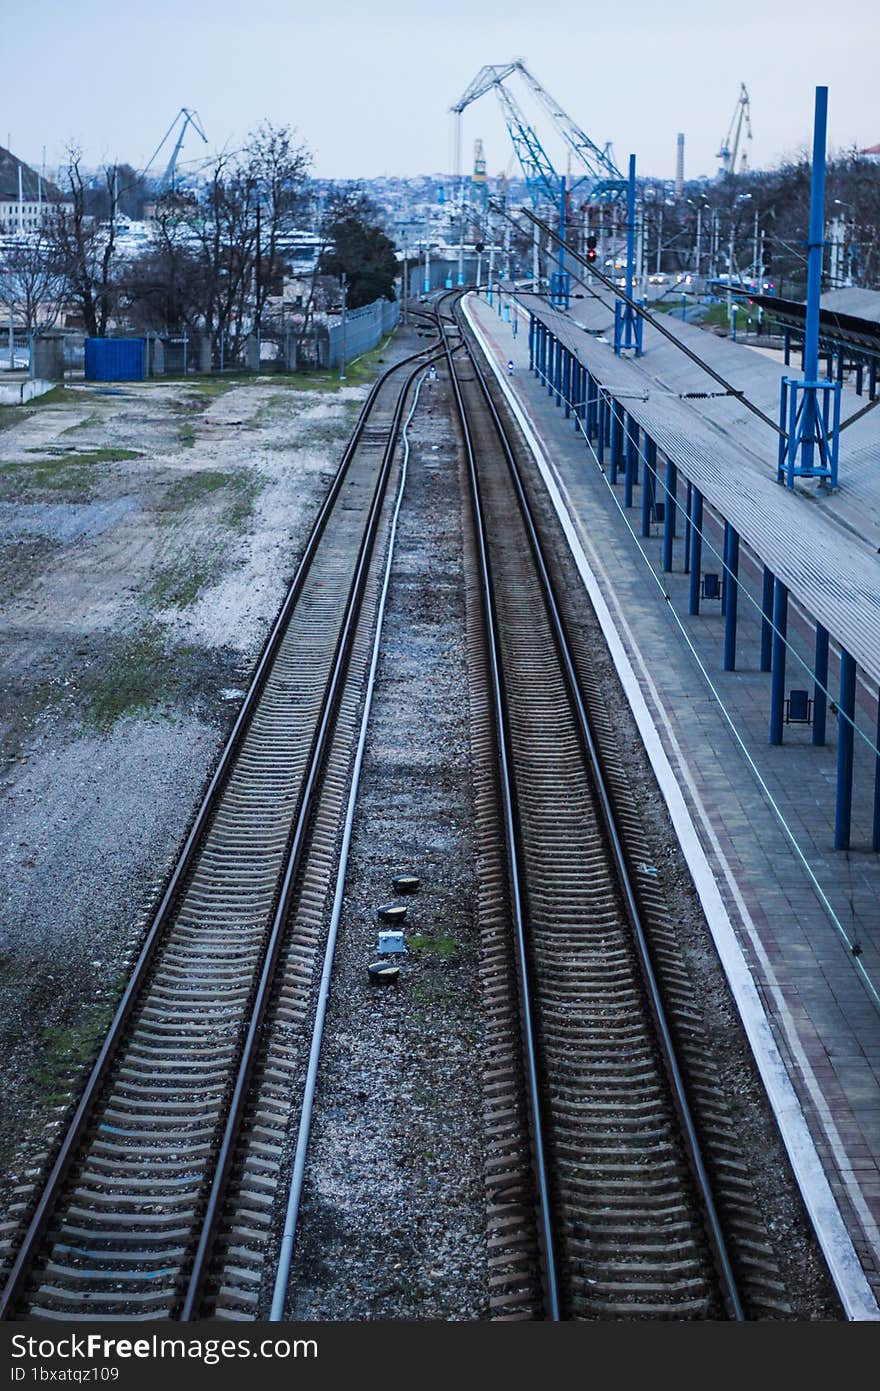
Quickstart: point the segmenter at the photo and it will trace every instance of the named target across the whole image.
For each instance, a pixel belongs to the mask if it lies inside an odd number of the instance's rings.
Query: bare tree
[[[302,207],[305,184],[311,156],[303,146],[297,144],[292,130],[264,124],[252,133],[243,149],[235,154],[224,152],[216,157],[205,185],[197,191],[172,191],[158,201],[156,221],[156,252],[150,263],[134,274],[132,292],[142,311],[165,317],[165,326],[210,334],[215,362],[219,359],[222,341],[228,359],[237,355],[247,334],[258,326],[271,294],[279,292],[283,282],[285,245]]]
[[[81,151],[72,145],[68,150],[67,184],[63,201],[49,225],[55,245],[59,265],[68,282],[70,300],[79,310],[86,333],[93,337],[105,336],[115,305],[117,287],[115,283],[118,206],[118,172],[115,166],[106,167],[102,174],[106,189],[108,216],[101,221],[92,209],[81,167]]]
[[[29,334],[39,327],[51,328],[57,321],[62,309],[67,288],[67,279],[59,256],[56,236],[50,222],[46,221],[32,233],[8,240],[0,252],[0,304],[10,309]]]

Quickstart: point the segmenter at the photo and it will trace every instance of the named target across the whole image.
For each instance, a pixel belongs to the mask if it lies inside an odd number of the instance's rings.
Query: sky
[[[56,167],[71,139],[82,148],[87,165],[119,160],[143,169],[180,106],[197,109],[209,139],[208,149],[190,132],[182,159],[237,145],[261,119],[293,126],[314,155],[314,174],[337,179],[452,172],[451,118],[448,113],[482,65],[522,59],[597,145],[610,140],[619,166],[633,150],[641,173],[667,178],[674,174],[676,134],[685,132],[685,177],[715,174],[717,150],[729,126],[742,81],[750,93],[753,137],[747,144],[751,167],[767,167],[809,145],[815,84],[829,85],[829,148],[880,143],[880,6],[876,0],[764,0],[763,4],[715,6],[708,0],[553,0],[552,4],[520,0],[377,0],[364,4],[348,0],[210,0],[42,0],[38,8],[8,5],[0,32],[6,56],[0,108],[0,141],[30,163]],[[465,111],[462,128],[463,167],[471,167],[474,137],[483,137],[490,176],[508,168],[512,151],[493,92]],[[535,125],[558,169],[566,167],[545,115]]]

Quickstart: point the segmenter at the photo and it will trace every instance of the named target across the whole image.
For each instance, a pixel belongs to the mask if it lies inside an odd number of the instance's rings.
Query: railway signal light
[[[590,234],[587,239],[587,259],[590,261],[595,261],[597,256],[597,236],[594,234]]]

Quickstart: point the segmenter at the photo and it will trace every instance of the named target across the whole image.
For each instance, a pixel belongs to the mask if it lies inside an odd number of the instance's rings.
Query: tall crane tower
[[[745,84],[741,83],[740,94],[737,100],[728,130],[717,156],[720,160],[719,177],[734,175],[739,172],[744,172],[747,166],[747,154],[743,147],[739,169],[737,165],[744,128],[747,140],[752,140],[752,133],[750,117],[750,98]]]
[[[556,202],[559,196],[560,177],[554,169],[533,126],[529,123],[506,80],[518,74],[550,116],[553,123],[584,171],[578,182],[589,181],[591,199],[618,198],[626,188],[626,181],[615,165],[608,145],[601,149],[567,114],[519,58],[508,64],[483,66],[459,100],[451,109],[455,119],[455,183],[461,179],[461,115],[468,106],[489,91],[494,90],[501,106],[505,122],[533,202]]]
[[[187,108],[181,108],[173,120],[142,173],[146,175],[171,136],[176,126],[180,123],[178,133],[169,159],[158,185],[158,192],[163,193],[173,189],[178,159],[187,130],[191,126],[206,145],[208,141],[201,124],[198,113]]]

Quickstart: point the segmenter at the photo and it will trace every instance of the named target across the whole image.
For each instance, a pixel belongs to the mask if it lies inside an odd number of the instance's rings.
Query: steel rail
[[[398,397],[368,518],[363,534],[330,675],[323,698],[320,718],[308,759],[308,773],[299,800],[283,878],[272,926],[264,950],[263,962],[217,1160],[181,1313],[181,1321],[197,1320],[213,1248],[221,1218],[231,1164],[245,1108],[259,1041],[298,875],[303,862],[308,831],[331,733],[348,671],[350,655],[362,607],[370,567],[409,388],[422,368],[422,363],[408,375]]]
[[[89,1119],[112,1066],[141,990],[155,962],[172,914],[172,909],[192,864],[197,848],[219,802],[222,790],[261,696],[269,672],[307,578],[318,547],[379,394],[391,375],[437,349],[432,343],[389,367],[374,383],[363,406],[335,476],[315,520],[295,574],[263,648],[244,699],[149,928],[127,984],[63,1138],[0,1296],[0,1320],[12,1317],[63,1184],[87,1130]]]
[[[398,521],[405,491],[410,447],[407,431],[418,405],[424,374],[417,383],[411,406],[402,430],[403,453],[399,483],[390,526],[387,556],[377,612],[374,638],[343,829],[330,923],[328,929],[314,1020],[295,1151],[289,1184],[284,1226],[275,1275],[269,1321],[283,1321],[295,1246],[318,1073],[338,932],[344,901],[344,891],[362,767],[381,647],[384,617],[391,578]]]
[[[499,776],[507,851],[510,895],[514,929],[529,1122],[535,1178],[545,1302],[549,1321],[559,1321],[561,1316],[550,1193],[545,1152],[543,1111],[527,955],[522,869],[515,790],[511,768],[512,758],[502,662],[484,513],[481,502],[474,449],[468,419],[450,345],[444,336],[447,362],[466,453],[480,569],[483,612],[491,674],[499,766]]]
[[[656,1027],[687,1154],[700,1202],[721,1288],[730,1319],[740,1322],[745,1317],[722,1227],[687,1094],[652,957],[633,885],[601,756],[582,694],[554,585],[545,562],[538,533],[508,434],[459,317],[463,341],[500,441],[507,462],[531,548],[585,750],[591,768],[605,826]]]

